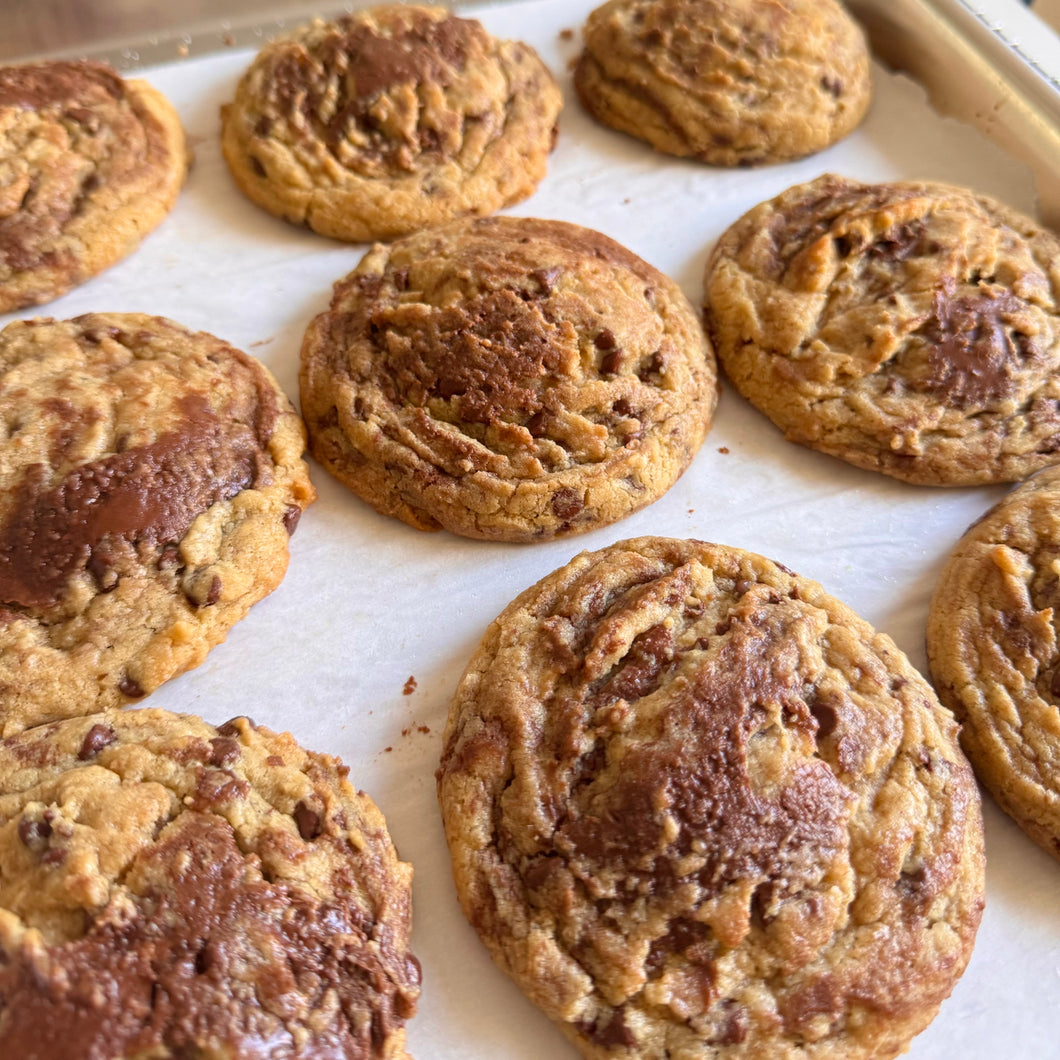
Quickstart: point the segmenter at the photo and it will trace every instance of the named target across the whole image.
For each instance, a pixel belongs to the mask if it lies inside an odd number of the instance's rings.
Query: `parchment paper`
[[[414,946],[425,973],[420,1010],[409,1026],[409,1049],[420,1060],[536,1060],[576,1056],[574,1049],[493,965],[457,907],[435,796],[434,776],[449,699],[470,654],[490,621],[517,593],[579,552],[645,533],[698,537],[758,551],[816,580],[896,641],[924,671],[923,635],[929,596],[941,564],[966,526],[1004,493],[1004,488],[943,490],[905,485],[786,443],[772,425],[726,386],[712,433],[686,474],[662,501],[616,525],[576,538],[528,546],[490,544],[419,532],[377,515],[313,464],[319,500],[300,521],[285,582],[244,620],[199,668],[164,685],[146,704],[200,714],[216,724],[244,712],[269,727],[291,730],[305,746],[338,754],[384,811],[401,855],[414,864]],[[588,224],[618,240],[678,281],[698,305],[706,256],[718,235],[746,209],[790,186],[829,170],[862,179],[929,178],[965,184],[1033,213],[1030,176],[971,130],[935,116],[916,85],[875,69],[875,99],[867,120],[845,143],[803,161],[756,170],[718,170],[657,155],[645,145],[595,125],[578,107],[568,73],[591,2],[584,0],[532,0],[473,9],[490,32],[531,42],[561,80],[567,102],[547,177],[533,197],[510,212]],[[268,216],[243,198],[227,174],[218,147],[218,111],[253,55],[243,48],[142,71],[175,102],[194,144],[197,160],[175,211],[131,259],[37,312],[63,319],[88,311],[153,312],[221,336],[265,361],[296,401],[299,344],[309,319],[328,305],[331,284],[355,266],[366,248],[336,243]],[[987,800],[988,904],[971,965],[935,1022],[911,1046],[914,1058],[1041,1058],[1059,1056],[1060,869]]]

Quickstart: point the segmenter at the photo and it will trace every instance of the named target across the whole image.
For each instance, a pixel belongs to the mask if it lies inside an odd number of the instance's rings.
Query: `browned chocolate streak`
[[[389,34],[345,16],[334,21],[335,33],[326,37],[313,52],[300,43],[291,44],[270,66],[266,87],[270,102],[278,114],[301,118],[290,123],[290,132],[296,136],[314,136],[334,153],[341,142],[367,139],[371,146],[365,154],[403,169],[405,153],[411,148],[426,151],[436,150],[439,130],[419,129],[413,140],[395,136],[377,123],[372,107],[381,95],[402,85],[435,84],[445,89],[463,72],[474,40],[485,46],[489,39],[478,23],[449,16],[439,21],[416,12],[406,25],[399,25]],[[258,135],[269,136],[272,130],[266,127]]]
[[[14,107],[28,110],[58,105],[69,107],[79,101],[109,102],[123,99],[125,93],[122,79],[108,66],[97,62],[81,61],[77,62],[57,62],[0,67],[0,107]],[[76,113],[70,115],[78,120]]]
[[[770,635],[762,636],[754,614],[744,621],[734,619],[718,659],[704,664],[684,693],[674,693],[655,742],[626,749],[618,784],[603,794],[590,786],[574,796],[572,816],[557,829],[556,846],[570,857],[634,866],[646,858],[656,857],[657,886],[672,884],[664,862],[688,853],[695,839],[710,836],[706,865],[695,874],[708,897],[736,879],[751,878],[764,882],[782,878],[793,892],[813,884],[844,841],[846,815],[851,796],[823,762],[802,763],[769,798],[756,790],[748,771],[747,744],[766,717],[758,704],[780,702],[791,717],[813,726],[800,689],[769,669]],[[670,657],[665,637],[652,635],[640,642],[629,664],[639,676],[622,685],[636,699],[643,679],[645,691],[653,690],[656,671]],[[672,845],[664,841],[663,808],[681,827]]]

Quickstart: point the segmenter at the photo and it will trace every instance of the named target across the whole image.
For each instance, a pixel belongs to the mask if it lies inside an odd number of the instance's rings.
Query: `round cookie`
[[[964,534],[946,564],[933,595],[927,631],[927,646],[931,673],[940,697],[962,723],[961,742],[978,776],[1002,807],[1039,845],[1060,861],[1060,645],[1057,630],[1060,606],[1060,467],[1043,469],[1011,492]]]
[[[496,217],[461,222],[374,247],[348,277],[336,284],[330,309],[311,322],[302,346],[301,399],[313,454],[328,470],[379,511],[426,530],[442,528],[474,538],[524,542],[584,531],[618,520],[660,497],[680,475],[705,438],[717,399],[715,364],[696,314],[676,284],[605,235],[564,222]]]
[[[983,904],[982,824],[977,788],[957,742],[956,723],[894,644],[813,583],[757,555],[717,545],[648,537],[580,555],[521,595],[491,624],[458,686],[447,724],[437,786],[462,910],[499,964],[588,1057],[878,1058],[897,1056],[934,1016],[969,959]]]
[[[553,77],[529,45],[493,39],[477,21],[458,18],[444,8],[394,4],[357,11],[328,22],[317,20],[264,47],[240,81],[234,102],[222,108],[222,149],[238,186],[254,202],[275,215],[328,236],[351,241],[385,240],[462,216],[486,214],[530,196],[544,175],[563,100]]]
[[[399,861],[378,808],[347,781],[348,769],[335,758],[303,750],[289,734],[276,734],[240,717],[216,728],[196,717],[156,709],[71,718],[0,740],[0,1055],[45,1060],[117,1060],[270,1057],[406,1058],[404,1023],[416,1010],[420,969],[409,950],[411,866]]]
[[[301,421],[268,371],[259,362],[209,334],[195,333],[163,318],[136,314],[93,314],[62,322],[43,318],[12,323],[0,333],[0,728],[6,734],[41,722],[121,706],[146,696],[165,680],[198,664],[252,605],[277,587],[287,568],[289,535],[314,495],[302,457],[306,439]]]
[[[1060,322],[1060,241],[1028,218],[995,201],[962,188],[933,183],[866,184],[828,175],[790,189],[743,215],[719,240],[706,269],[706,322],[720,362],[738,390],[785,432],[787,439],[908,482],[931,485],[969,485],[1014,480],[1060,460]]]
[[[597,121],[645,141],[659,151],[720,166],[752,165],[795,159],[821,150],[849,134],[865,115],[871,96],[870,60],[864,34],[837,0],[612,0],[591,12],[583,31],[584,47],[574,73],[574,84],[583,105]]]
[[[189,157],[181,122],[170,102],[145,81],[125,81],[106,65],[88,61],[50,61],[30,65],[0,66],[0,313],[52,300],[129,255],[172,209],[186,175]]]

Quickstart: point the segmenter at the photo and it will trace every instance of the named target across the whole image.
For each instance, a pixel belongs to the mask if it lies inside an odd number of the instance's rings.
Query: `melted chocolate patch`
[[[30,608],[46,608],[59,600],[69,579],[83,569],[91,569],[98,579],[108,580],[105,543],[116,541],[158,543],[180,540],[195,517],[219,501],[229,498],[255,483],[261,461],[261,444],[251,428],[222,420],[200,395],[188,395],[179,400],[183,421],[179,429],[160,436],[155,442],[76,468],[50,488],[45,485],[46,470],[41,466],[31,467],[18,487],[12,517],[0,533],[0,600]]]
[[[239,851],[229,825],[215,816],[188,814],[170,828],[169,839],[136,858],[144,880],[156,881],[143,896],[134,896],[135,916],[103,912],[80,939],[49,947],[49,971],[33,966],[29,957],[17,950],[0,970],[0,999],[5,1016],[0,1031],[0,1054],[37,1060],[68,1060],[73,1042],[80,1060],[100,1060],[165,1051],[167,1055],[197,1055],[200,1043],[211,1042],[239,1056],[341,1057],[362,1060],[378,1055],[379,1045],[413,1013],[421,974],[413,956],[394,950],[392,934],[340,891],[324,904],[303,889],[283,882],[268,883],[255,872],[255,861]]]
[[[970,295],[955,296],[955,281],[948,276],[946,282],[935,292],[933,318],[921,329],[925,340],[930,343],[927,374],[921,386],[957,408],[981,406],[1005,397],[1012,390],[1013,378],[1023,362],[1034,355],[1029,338],[1015,331],[1005,318],[1025,310],[1024,302],[1009,292],[980,288]]]

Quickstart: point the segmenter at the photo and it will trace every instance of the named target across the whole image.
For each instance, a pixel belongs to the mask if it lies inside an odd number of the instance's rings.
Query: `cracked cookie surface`
[[[868,108],[871,92],[869,55],[864,36],[841,4],[828,0],[611,0],[591,13],[583,30],[584,48],[575,71],[574,85],[585,108],[597,121],[648,142],[661,152],[721,166],[749,165],[790,160],[821,150],[852,132]]]
[[[949,558],[933,595],[927,632],[927,646],[932,676],[941,698],[962,723],[961,742],[978,776],[1002,808],[1043,848],[1060,861],[1060,646],[1057,632],[1060,606],[1060,468],[1047,468],[1022,483],[966,531]]]
[[[45,318],[14,322],[0,332],[0,724],[5,734],[37,723],[135,702],[169,678],[199,664],[251,606],[278,586],[287,568],[289,538],[303,509],[316,497],[303,458],[305,435],[301,420],[264,365],[214,336],[143,314],[92,314],[61,322]]]
[[[717,397],[715,364],[696,313],[676,284],[614,241],[596,232],[563,222],[498,217],[459,222],[372,249],[350,275],[336,284],[331,308],[311,323],[302,346],[301,398],[313,455],[341,481],[378,510],[424,530],[442,528],[474,538],[528,542],[586,530],[618,520],[660,497],[685,469],[707,434]]]
[[[277,1060],[404,1058],[404,1024],[415,1009],[421,975],[409,944],[411,867],[398,860],[381,814],[365,793],[355,791],[338,759],[303,750],[289,734],[276,734],[240,717],[216,728],[198,718],[154,709],[69,718],[0,741],[0,1053],[39,1060],[141,1060],[225,1060],[266,1055]]]
[[[239,83],[234,101],[222,109],[222,149],[238,186],[254,202],[275,215],[328,236],[351,241],[388,239],[466,215],[484,215],[530,196],[544,176],[563,99],[552,76],[530,45],[493,39],[477,21],[458,18],[444,8],[394,4],[358,11],[329,22],[317,20],[263,48]]]
[[[578,557],[519,596],[489,628],[457,688],[446,729],[437,786],[463,911],[498,963],[589,1057],[843,1057],[895,1057],[928,1024],[966,966],[980,919],[983,899],[982,825],[977,787],[957,743],[956,722],[894,644],[812,582],[752,553],[702,542],[639,537]]]
[[[87,61],[54,61],[36,64],[0,66],[0,313],[52,300],[129,255],[166,216],[175,203],[186,174],[189,155],[179,117],[167,99],[145,81],[124,80],[106,65]]]
[[[866,184],[828,174],[753,208],[720,237],[706,270],[706,320],[719,360],[738,390],[785,432],[786,439],[909,482],[930,485],[968,485],[1017,480],[1060,459],[1060,241],[1031,219],[991,199],[962,188],[932,183]]]

